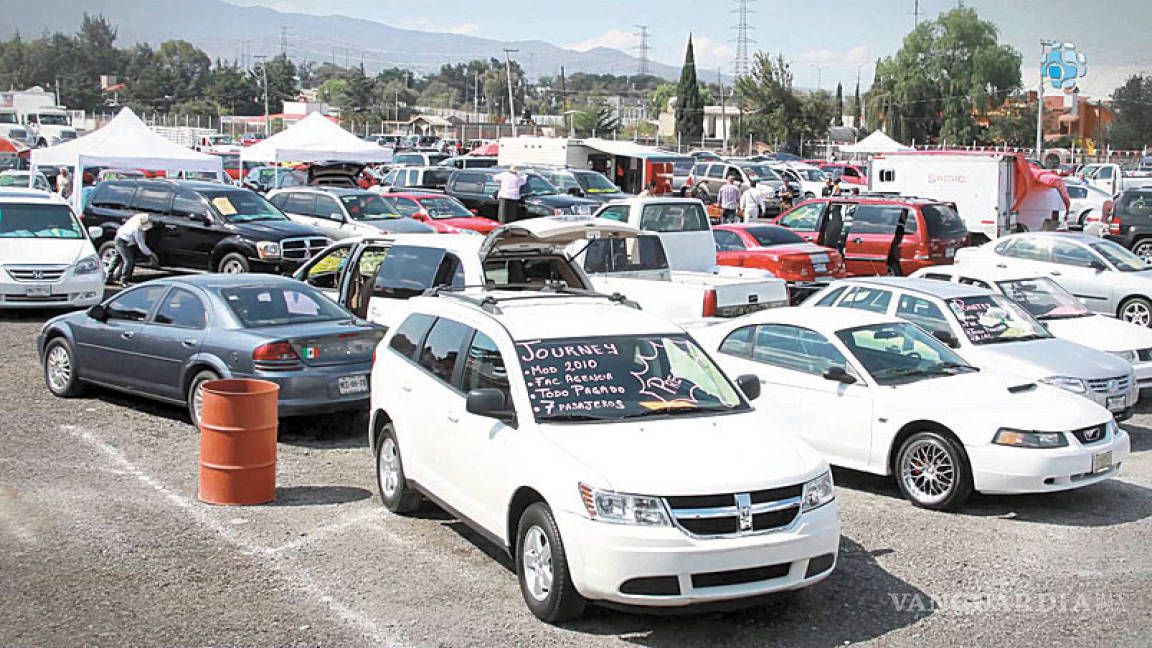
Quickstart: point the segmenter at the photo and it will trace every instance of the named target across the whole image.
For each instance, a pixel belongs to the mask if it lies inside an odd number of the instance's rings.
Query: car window
[[[584,251],[584,267],[588,273],[628,272],[651,270],[663,270],[669,267],[661,240],[656,235],[643,235],[632,239],[598,239],[590,242]]]
[[[337,202],[333,197],[325,195],[317,195],[314,209],[312,213],[315,217],[330,220],[343,221],[343,213]]]
[[[1009,257],[1029,260],[1048,261],[1048,242],[1040,238],[1018,237],[1001,253]]]
[[[440,317],[431,328],[419,354],[418,364],[440,380],[451,385],[456,366],[464,343],[472,335],[472,329],[460,323]]]
[[[90,200],[90,205],[96,207],[123,209],[129,205],[135,189],[135,185],[112,183],[101,183],[96,189]]]
[[[304,280],[308,284],[321,289],[337,289],[339,282],[340,272],[346,263],[352,248],[351,243],[331,249],[308,268]]]
[[[708,165],[704,163],[698,163],[693,166],[690,174],[699,177],[704,177],[707,172]]]
[[[718,252],[743,251],[746,247],[738,235],[734,232],[722,230],[713,230],[713,234],[717,247]]]
[[[157,213],[167,211],[173,192],[166,187],[159,186],[141,186],[134,196],[130,204],[132,209],[140,211]]]
[[[1069,185],[1065,185],[1070,198],[1077,199],[1081,199],[1086,197],[1088,193],[1087,189],[1081,186]]]
[[[1052,262],[1064,265],[1080,267],[1091,267],[1093,263],[1102,263],[1100,259],[1091,251],[1083,247],[1067,241],[1052,241],[1051,248]]]
[[[915,232],[916,218],[905,218],[908,209],[897,206],[867,205],[859,205],[854,213],[850,229],[851,234],[894,234],[899,223],[903,218],[906,234]]]
[[[171,211],[173,215],[188,217],[189,216],[198,216],[207,217],[209,213],[209,209],[205,201],[197,194],[193,192],[184,190],[178,190],[175,194],[172,205]]]
[[[152,311],[154,307],[168,289],[168,285],[157,285],[153,286],[145,286],[122,293],[107,304],[105,311],[109,319],[136,320],[145,320]]]
[[[783,368],[815,375],[821,375],[833,366],[848,368],[848,362],[835,346],[820,334],[805,328],[782,325],[762,325],[757,328],[752,351],[752,360]]]
[[[442,249],[400,245],[392,247],[378,268],[374,282],[373,296],[405,299],[421,294],[436,285],[449,285],[453,287],[460,287],[464,285],[463,267],[458,257]]]
[[[815,306],[824,307],[832,306],[838,297],[848,288],[842,286],[831,291],[818,300],[815,304]]]
[[[858,287],[843,300],[839,303],[840,307],[852,308],[880,313],[886,313],[892,295],[891,291],[867,287]]]
[[[460,172],[455,175],[455,179],[452,184],[454,191],[464,193],[482,193],[485,176],[483,173],[469,172]]]
[[[310,286],[294,282],[290,285],[279,284],[270,286],[246,285],[220,289],[220,293],[227,305],[244,327],[249,328],[267,327],[351,319],[353,315],[341,306]]]
[[[722,343],[720,347],[720,352],[743,357],[750,357],[752,352],[752,340],[756,329],[756,325],[752,325],[739,328],[728,335]]]
[[[719,164],[714,164],[709,167],[707,175],[710,178],[720,179],[724,177],[724,171],[725,165]]]
[[[978,279],[967,277],[961,277],[958,281],[958,283],[986,288],[990,289],[991,285],[987,282]]]
[[[1096,174],[1095,178],[1102,179],[1109,179],[1112,177],[1113,169],[1108,166],[1104,166],[1099,169]]]
[[[950,330],[947,320],[942,311],[931,301],[909,295],[902,295],[898,302],[896,315],[920,326],[930,332]]]
[[[299,215],[310,216],[314,213],[315,207],[315,194],[303,192],[296,192],[288,194],[288,198],[284,200],[283,207],[280,208],[285,212]]]
[[[710,227],[706,214],[702,205],[697,202],[680,202],[674,203],[644,205],[641,216],[640,229],[656,232],[708,231]]]
[[[630,209],[627,205],[616,205],[604,208],[599,214],[598,217],[614,221],[627,222]]]
[[[952,276],[947,274],[939,273],[926,273],[920,276],[920,278],[943,281],[948,282],[952,281]]]
[[[798,207],[781,217],[779,224],[784,227],[791,229],[803,231],[815,231],[818,223],[819,217],[824,207],[824,203],[810,203]]]
[[[206,325],[207,315],[205,308],[199,297],[187,290],[180,288],[174,288],[164,299],[154,318],[154,323],[192,329],[202,329]]]
[[[414,360],[416,355],[416,351],[420,348],[427,333],[435,320],[434,316],[416,313],[409,316],[399,327],[389,343],[389,348],[404,357]]]
[[[395,205],[397,212],[404,216],[411,217],[420,211],[421,207],[414,200],[405,198],[392,198],[391,202]]]
[[[467,392],[474,389],[493,388],[498,389],[504,393],[507,400],[510,395],[509,381],[505,362],[495,342],[488,336],[481,332],[476,332],[466,355],[463,370],[461,387],[463,391]]]

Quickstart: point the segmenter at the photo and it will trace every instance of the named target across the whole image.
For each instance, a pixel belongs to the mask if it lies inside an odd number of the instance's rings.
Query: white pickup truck
[[[1131,171],[1123,169],[1119,164],[1110,163],[1090,165],[1092,167],[1084,177],[1087,182],[1113,196],[1123,191],[1145,187],[1152,187],[1152,170]]]
[[[359,316],[392,327],[400,322],[408,310],[395,304],[438,286],[453,288],[477,286],[506,289],[598,291],[621,296],[640,305],[643,309],[681,322],[714,316],[732,316],[789,303],[785,283],[778,279],[743,279],[667,269],[659,238],[643,236],[629,225],[577,216],[526,219],[497,228],[483,238],[457,235],[419,234],[345,239],[331,246],[297,269],[294,277],[324,291]],[[577,258],[597,270],[591,275],[584,270]]]

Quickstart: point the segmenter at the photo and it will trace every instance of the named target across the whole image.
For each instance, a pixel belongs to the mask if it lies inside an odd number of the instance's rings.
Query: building
[[[704,106],[703,123],[703,136],[708,139],[730,139],[735,137],[735,132],[739,123],[740,111],[736,105],[722,105]],[[667,110],[661,112],[657,120],[658,135],[663,138],[675,138],[677,134],[675,118],[676,96],[669,99]]]
[[[1044,141],[1055,140],[1067,136],[1079,147],[1099,147],[1106,138],[1108,127],[1116,118],[1115,112],[1101,100],[1092,100],[1076,93],[1044,97]],[[1030,93],[1031,100],[1035,101],[1035,93]]]

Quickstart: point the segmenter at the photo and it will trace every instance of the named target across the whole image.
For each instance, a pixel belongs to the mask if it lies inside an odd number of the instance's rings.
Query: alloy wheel
[[[1152,319],[1152,314],[1146,304],[1138,301],[1134,301],[1124,306],[1120,317],[1125,321],[1141,326],[1147,327]]]
[[[552,590],[553,578],[552,553],[547,536],[542,528],[534,525],[528,529],[523,538],[523,544],[522,557],[524,580],[531,596],[538,601],[546,601]]]
[[[107,276],[118,255],[118,254],[114,248],[109,248],[103,252],[100,258],[101,265],[104,272]]]
[[[1142,241],[1132,248],[1132,252],[1141,258],[1146,263],[1152,262],[1152,241]]]
[[[904,453],[900,477],[906,489],[919,502],[929,504],[937,503],[948,497],[955,485],[956,473],[953,459],[947,448],[934,439],[922,439],[911,445]]]
[[[400,474],[399,460],[394,440],[389,437],[382,442],[378,467],[380,487],[385,497],[389,499],[393,497],[399,484]]]
[[[48,379],[54,391],[60,392],[66,389],[71,380],[72,374],[71,360],[67,351],[63,346],[57,345],[50,350],[47,359],[47,367]]]
[[[239,274],[244,272],[243,264],[236,260],[230,260],[225,262],[221,268],[221,272],[224,274]]]

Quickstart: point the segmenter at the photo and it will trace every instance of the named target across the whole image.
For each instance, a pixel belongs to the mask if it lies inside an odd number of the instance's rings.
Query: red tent
[[[469,152],[468,155],[475,156],[496,157],[499,153],[499,143],[493,142],[481,146]]]

